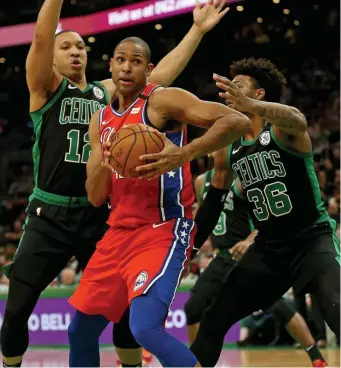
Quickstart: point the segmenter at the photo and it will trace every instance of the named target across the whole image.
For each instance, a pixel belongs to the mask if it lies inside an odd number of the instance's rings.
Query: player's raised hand
[[[216,82],[216,86],[224,92],[219,92],[219,96],[225,99],[226,103],[229,107],[233,108],[241,112],[246,112],[252,109],[254,100],[246,96],[240,87],[239,87],[227,78],[213,73],[213,78]]]
[[[226,0],[207,0],[207,2],[202,8],[199,0],[196,0],[196,6],[193,11],[193,15],[194,23],[199,29],[202,33],[206,33],[219,23],[220,21],[229,10],[230,8],[227,7],[223,10]]]
[[[149,161],[155,161],[144,165],[136,167],[137,172],[139,172],[139,178],[147,179],[151,180],[170,171],[178,168],[182,166],[188,160],[184,157],[183,150],[179,147],[171,142],[165,135],[161,133],[154,129],[154,133],[158,135],[162,139],[164,143],[164,147],[162,151],[158,153],[142,155],[139,159]]]

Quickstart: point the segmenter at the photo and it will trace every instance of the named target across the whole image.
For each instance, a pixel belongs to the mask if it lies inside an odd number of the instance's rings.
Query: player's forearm
[[[54,50],[55,34],[58,24],[63,0],[46,0],[43,5],[39,13],[32,43],[26,61],[26,75],[28,87],[31,92],[45,92],[51,88],[53,73],[53,58]]]
[[[231,114],[218,118],[203,136],[194,140],[189,144],[183,147],[184,153],[188,158],[189,161],[201,156],[205,155],[223,148],[227,146],[249,131],[251,127],[251,121],[246,116],[239,113],[231,113]]]
[[[92,175],[88,176],[86,183],[86,188],[89,201],[93,206],[98,207],[102,205],[107,199],[109,195],[112,182],[112,174],[107,168],[102,166],[103,165],[99,165],[95,170]]]
[[[194,24],[187,34],[176,48],[175,48],[162,59],[157,65],[153,71],[150,77],[150,82],[159,84],[163,86],[168,86],[172,84],[175,79],[179,76],[190,60],[200,43],[204,35]]]
[[[41,46],[45,48],[50,48],[54,46],[54,41],[55,35],[60,17],[61,9],[64,0],[45,0],[39,13],[36,25],[33,42],[38,46],[42,45]]]
[[[220,189],[215,187],[211,185],[206,195],[197,212],[194,220],[197,226],[197,231],[194,242],[196,248],[200,249],[210,235],[214,229],[219,219],[220,214],[223,209],[224,196],[227,196],[228,190],[224,189]]]
[[[294,107],[277,103],[268,102],[256,100],[252,100],[251,108],[247,112],[260,116],[267,121],[276,126],[280,128],[284,128],[299,132],[305,132],[307,129],[307,122],[305,117],[299,110]]]

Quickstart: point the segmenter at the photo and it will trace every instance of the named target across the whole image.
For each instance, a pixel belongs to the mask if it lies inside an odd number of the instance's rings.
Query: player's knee
[[[130,320],[130,327],[132,334],[134,338],[139,344],[147,349],[149,348],[145,345],[149,345],[149,341],[151,337],[151,328],[150,324],[149,324],[144,321],[135,321],[132,317]]]
[[[155,354],[155,348],[157,348],[158,344],[162,342],[157,338],[162,335],[163,325],[163,319],[159,317],[157,311],[153,314],[152,310],[148,315],[144,315],[141,319],[141,314],[139,310],[136,314],[132,307],[129,321],[130,329],[135,340],[142,346],[146,349]]]
[[[20,282],[17,280],[12,280],[8,296],[4,318],[3,326],[6,325],[13,329],[22,326],[26,326],[26,325],[34,307],[39,297],[39,293],[35,291],[33,287]]]
[[[207,300],[203,295],[196,293],[192,293],[187,301],[184,306],[184,310],[186,315],[187,323],[188,326],[193,325],[200,322],[202,316],[205,310],[208,306],[209,304]]]
[[[291,320],[294,316],[296,312],[294,308],[283,298],[281,298],[270,307],[269,310],[275,318],[285,325],[287,325]]]

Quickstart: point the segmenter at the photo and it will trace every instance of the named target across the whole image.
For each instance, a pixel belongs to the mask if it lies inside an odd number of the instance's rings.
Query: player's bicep
[[[201,100],[197,97],[187,91],[177,88],[166,88],[152,95],[153,97],[153,105],[165,119],[173,119],[183,124],[188,124],[207,129],[213,125],[217,119],[234,111],[221,104]]]
[[[87,164],[87,176],[91,176],[98,165],[99,165],[102,159],[102,149],[100,140],[99,117],[100,112],[96,111],[92,116],[89,126],[89,139],[90,143],[91,151]]]
[[[274,136],[280,144],[289,149],[295,152],[308,153],[312,152],[312,145],[311,140],[307,131],[300,135],[295,135],[283,130],[282,128],[276,126],[272,126]]]

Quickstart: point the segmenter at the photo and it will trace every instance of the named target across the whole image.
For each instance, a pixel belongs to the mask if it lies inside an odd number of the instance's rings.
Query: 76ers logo
[[[102,143],[107,142],[110,138],[115,132],[115,128],[110,127],[106,127],[102,132],[100,138],[100,142]]]
[[[138,275],[138,276],[136,280],[135,285],[133,289],[134,292],[140,289],[146,282],[148,278],[148,276],[147,272],[143,271]]]

